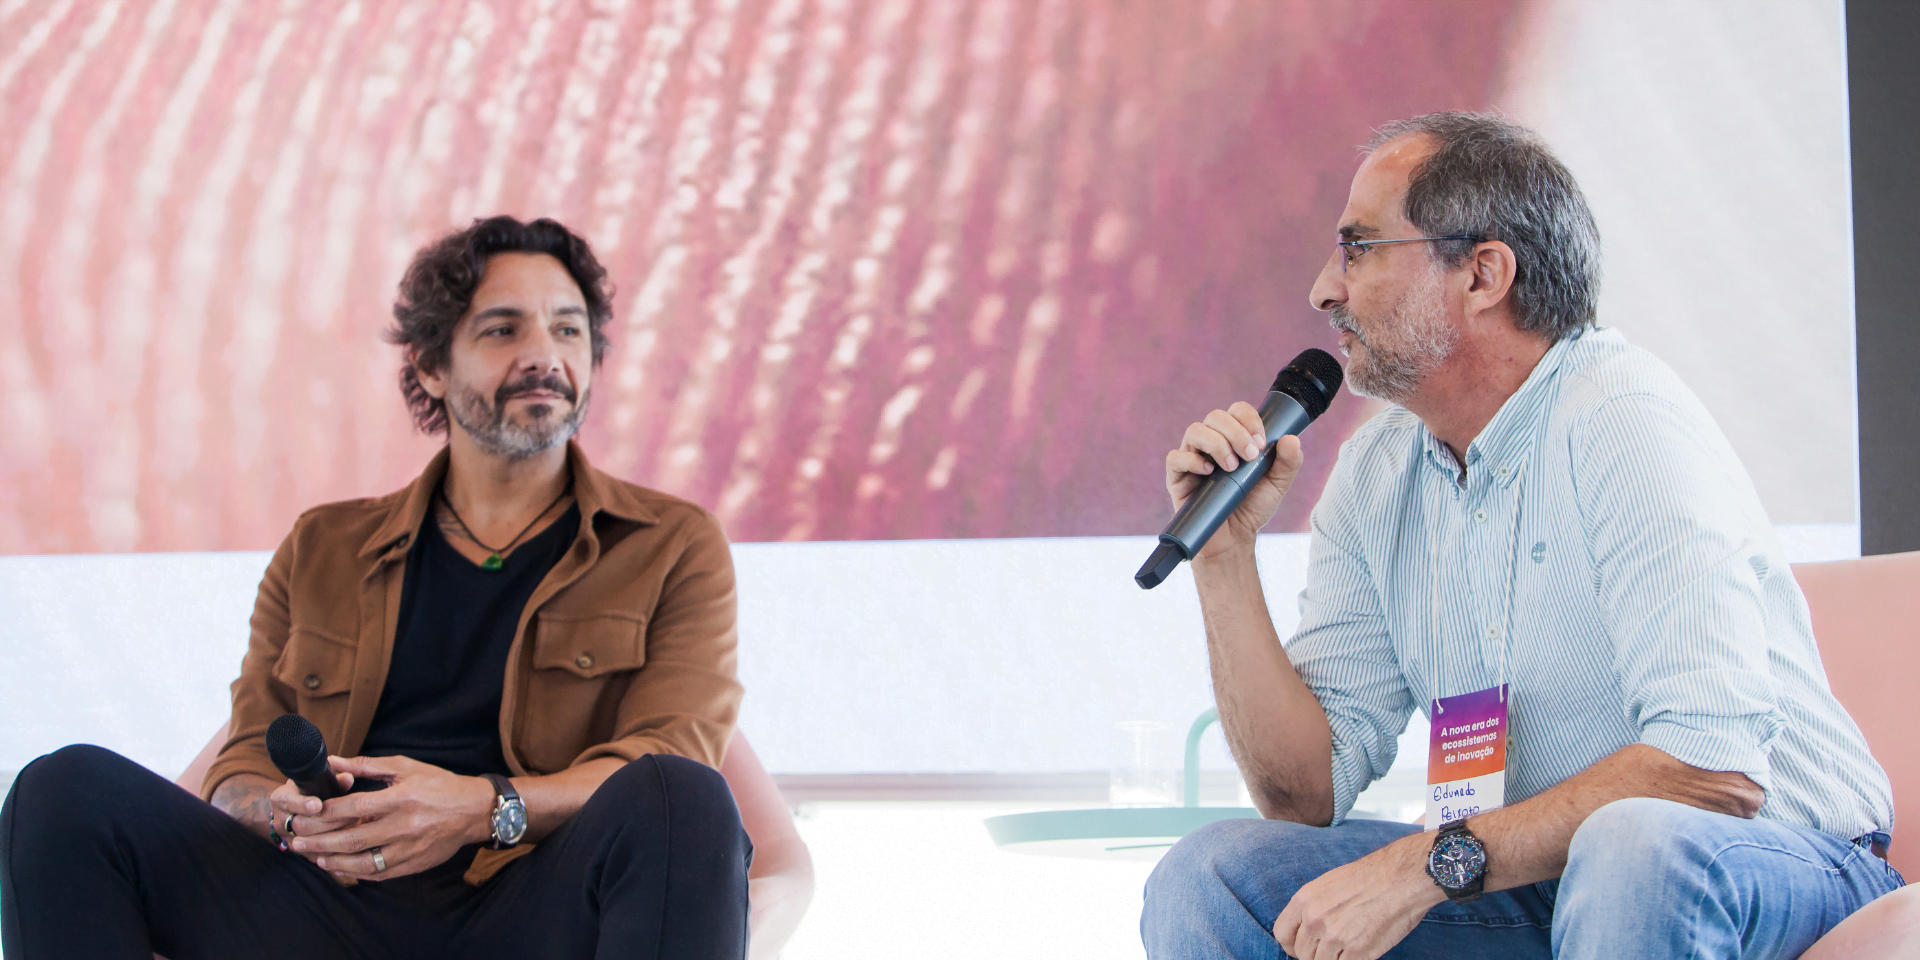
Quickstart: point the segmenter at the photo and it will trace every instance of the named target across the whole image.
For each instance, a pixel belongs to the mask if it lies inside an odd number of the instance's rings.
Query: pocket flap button
[[[577,666],[583,670],[591,669],[594,664],[594,659],[589,653],[582,653],[574,661]]]
[[[311,673],[306,675],[303,681],[303,685],[310,691],[316,690],[320,687],[322,682],[320,677],[316,674]]]

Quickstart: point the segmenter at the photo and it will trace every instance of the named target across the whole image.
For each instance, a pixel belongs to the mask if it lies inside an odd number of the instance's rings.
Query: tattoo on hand
[[[211,800],[211,804],[264,837],[272,816],[270,800],[271,789],[257,784],[240,782],[242,778],[236,777],[228,780],[216,789]]]

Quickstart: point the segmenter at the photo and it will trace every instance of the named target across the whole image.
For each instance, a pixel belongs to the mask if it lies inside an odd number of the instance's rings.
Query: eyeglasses
[[[1343,274],[1347,272],[1353,263],[1373,245],[1413,242],[1430,242],[1452,240],[1469,240],[1478,243],[1486,241],[1484,237],[1469,235],[1451,235],[1446,236],[1364,241],[1336,241],[1341,258]]]

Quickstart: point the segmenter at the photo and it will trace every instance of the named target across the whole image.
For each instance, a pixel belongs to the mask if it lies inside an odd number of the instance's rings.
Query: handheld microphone
[[[302,794],[324,800],[340,796],[341,790],[327,763],[328,753],[323,735],[311,721],[297,714],[287,713],[273,720],[265,733],[265,746],[274,765],[295,784]]]
[[[1324,350],[1308,348],[1279,372],[1259,412],[1266,429],[1264,453],[1257,459],[1244,461],[1234,472],[1215,471],[1192,493],[1159,537],[1160,543],[1133,578],[1143,590],[1159,585],[1182,560],[1190,560],[1241,503],[1249,487],[1262,477],[1275,459],[1275,446],[1280,437],[1298,433],[1325,411],[1343,381],[1344,373],[1338,362]]]

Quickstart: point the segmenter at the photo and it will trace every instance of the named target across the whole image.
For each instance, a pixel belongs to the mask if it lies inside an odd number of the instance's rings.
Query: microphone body
[[[289,713],[277,718],[270,724],[265,736],[266,747],[275,766],[295,784],[302,794],[324,800],[342,795],[337,782],[327,763],[328,753],[323,736],[313,723],[300,715]]]
[[[1277,391],[1269,393],[1259,411],[1266,428],[1264,448],[1260,459],[1242,462],[1234,471],[1211,476],[1185,503],[1161,535],[1162,542],[1173,541],[1178,544],[1184,557],[1190,559],[1243,501],[1249,488],[1263,476],[1276,458],[1277,440],[1289,434],[1297,434],[1312,421],[1304,407],[1292,397]]]
[[[1163,581],[1182,560],[1190,560],[1243,501],[1250,487],[1266,473],[1276,457],[1276,443],[1282,436],[1299,433],[1326,409],[1343,378],[1343,372],[1331,356],[1317,349],[1304,352],[1281,372],[1259,410],[1265,429],[1265,444],[1260,458],[1244,461],[1232,472],[1217,471],[1206,478],[1175,515],[1159,537],[1160,543],[1134,577],[1141,588],[1151,589]]]

